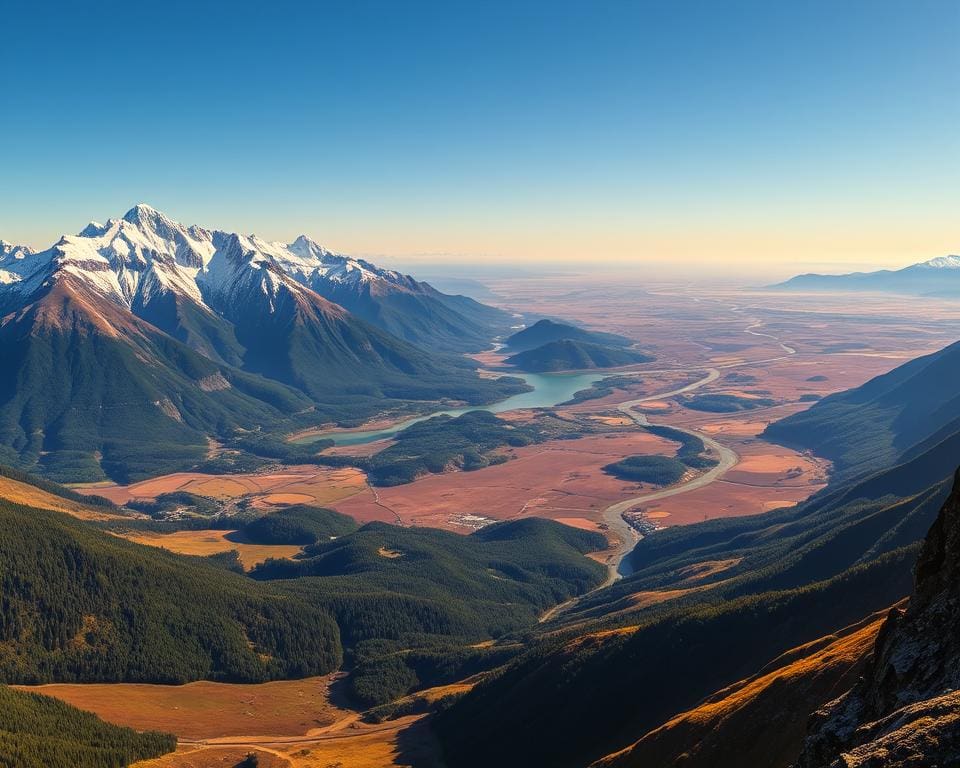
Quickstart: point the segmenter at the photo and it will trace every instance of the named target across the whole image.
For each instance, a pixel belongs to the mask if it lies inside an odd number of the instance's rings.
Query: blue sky
[[[6,1],[3,7],[0,143],[0,237],[40,245],[145,200],[181,220],[286,239],[304,231],[337,250],[407,259],[654,264],[784,270],[811,265],[892,265],[960,250],[960,53],[960,2],[925,0],[563,2],[95,3]]]

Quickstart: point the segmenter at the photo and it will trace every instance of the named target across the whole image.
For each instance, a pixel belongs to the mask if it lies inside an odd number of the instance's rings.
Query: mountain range
[[[519,381],[479,379],[474,365],[456,353],[483,348],[511,316],[462,296],[448,296],[406,275],[332,253],[302,235],[290,244],[272,243],[256,237],[179,224],[147,205],[136,205],[121,218],[96,223],[42,251],[4,243],[0,252],[0,352],[7,363],[0,374],[0,460],[66,480],[140,477],[190,465],[205,454],[211,438],[295,419],[304,424],[360,418],[382,410],[386,400],[441,400],[486,403],[520,390]]]
[[[960,255],[947,255],[914,264],[898,270],[884,270],[833,275],[812,273],[799,275],[770,287],[781,290],[810,291],[866,291],[950,297],[960,295]]]

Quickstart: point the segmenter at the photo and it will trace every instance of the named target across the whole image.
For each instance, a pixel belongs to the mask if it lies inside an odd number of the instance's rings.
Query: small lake
[[[493,413],[540,407],[551,407],[571,399],[575,392],[588,388],[594,383],[606,377],[609,373],[573,374],[556,374],[512,373],[507,374],[521,379],[534,389],[486,406],[473,406],[442,410],[426,415],[412,418],[382,429],[333,432],[305,437],[294,442],[301,444],[332,439],[337,446],[360,445],[391,437],[411,425],[439,415],[458,416],[471,411],[487,411]]]

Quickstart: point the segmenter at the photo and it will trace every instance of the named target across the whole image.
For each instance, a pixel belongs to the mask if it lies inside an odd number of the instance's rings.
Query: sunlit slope
[[[856,680],[885,616],[885,612],[790,651],[769,664],[757,674],[713,694],[698,706],[672,718],[626,749],[596,762],[594,768],[641,768],[681,763],[687,768],[738,768],[745,765],[762,765],[768,768],[788,768],[799,756],[809,714],[845,690]]]

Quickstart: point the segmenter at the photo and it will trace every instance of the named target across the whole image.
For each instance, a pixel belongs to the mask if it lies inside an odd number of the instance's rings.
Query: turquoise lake
[[[477,410],[499,413],[514,410],[542,407],[551,407],[571,399],[575,392],[589,387],[609,374],[536,374],[528,373],[511,375],[525,380],[532,390],[486,406],[474,406],[442,410],[427,415],[411,418],[388,427],[378,429],[334,432],[306,437],[295,442],[302,444],[324,439],[332,439],[336,445],[360,445],[391,437],[411,425],[439,415],[458,416],[468,412]]]

